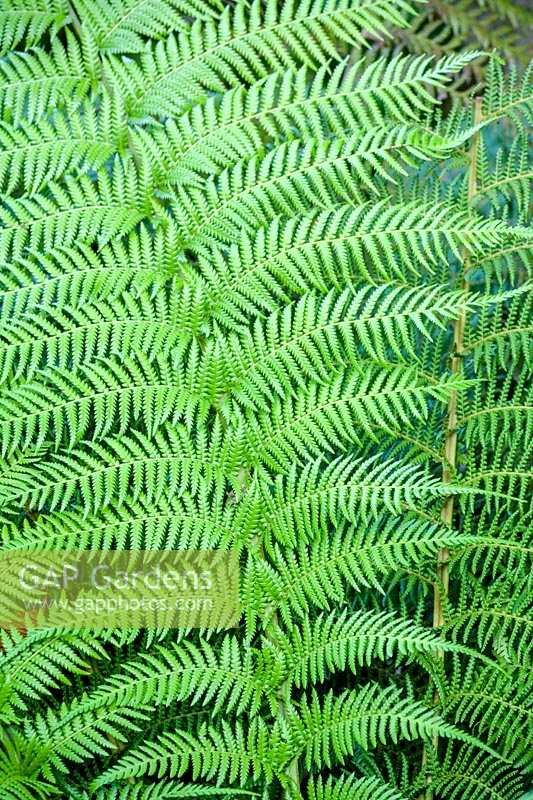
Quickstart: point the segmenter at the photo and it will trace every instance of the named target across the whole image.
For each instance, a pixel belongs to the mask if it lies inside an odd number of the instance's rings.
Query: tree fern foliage
[[[111,800],[246,797],[322,800],[518,800],[528,788],[530,764],[531,628],[531,270],[529,125],[533,113],[531,71],[504,67],[496,55],[489,59],[482,101],[440,105],[456,78],[487,55],[447,44],[442,54],[408,45],[413,36],[431,41],[432,10],[410,0],[235,0],[3,0],[0,13],[0,183],[3,194],[0,215],[0,487],[2,551],[41,549],[234,549],[240,558],[241,619],[234,630],[1,630],[0,635],[0,796],[9,800],[56,798]],[[451,4],[457,12],[467,16],[473,3]]]

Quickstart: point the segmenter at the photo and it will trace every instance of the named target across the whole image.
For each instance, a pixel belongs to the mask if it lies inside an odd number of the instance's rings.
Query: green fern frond
[[[460,635],[464,641],[472,635],[479,650],[485,651],[491,644],[497,654],[507,661],[525,664],[530,663],[532,649],[531,632],[533,624],[531,620],[531,577],[527,575],[520,578],[517,586],[517,580],[504,575],[496,580],[487,588],[478,583],[472,582],[464,585],[457,606],[449,609],[444,629],[454,635]]]
[[[56,34],[69,20],[68,4],[62,0],[9,0],[0,10],[0,55],[4,55],[19,45],[23,40],[27,48],[37,45],[46,32]]]
[[[236,469],[239,455],[238,444],[222,439],[220,427],[215,428],[211,437],[205,431],[199,430],[194,439],[184,427],[166,426],[158,431],[151,439],[141,432],[132,430],[128,437],[109,438],[104,445],[88,442],[84,446],[66,453],[35,459],[12,467],[0,480],[0,498],[5,506],[26,506],[36,509],[46,508],[48,512],[67,509],[74,498],[83,498],[86,513],[103,508],[113,500],[120,506],[129,494],[134,501],[142,494],[148,502],[156,502],[163,496],[180,495],[203,480],[211,482],[220,490]]]
[[[243,607],[246,611],[248,630],[253,630],[260,619],[263,623],[265,614],[275,608],[279,610],[281,618],[288,622],[295,616],[301,619],[313,608],[328,610],[336,603],[343,604],[349,587],[359,591],[366,587],[372,587],[383,593],[380,578],[400,570],[407,572],[444,547],[460,543],[458,535],[412,516],[403,526],[387,521],[366,526],[364,534],[357,532],[357,527],[351,528],[340,525],[336,534],[329,538],[323,535],[307,546],[300,544],[294,552],[284,552],[278,545],[272,548],[272,565],[258,558],[250,556],[243,574]]]
[[[264,406],[274,393],[284,398],[291,393],[295,384],[299,386],[310,380],[327,382],[334,370],[369,358],[382,364],[392,360],[417,362],[418,341],[422,338],[432,339],[433,331],[441,329],[446,320],[455,319],[464,308],[475,310],[480,299],[437,286],[410,288],[384,284],[374,287],[363,286],[338,293],[333,291],[322,297],[312,293],[306,294],[297,302],[269,315],[265,320],[256,321],[252,329],[245,332],[221,336],[214,346],[212,354],[207,350],[205,359],[214,358],[224,348],[221,358],[226,361],[227,380],[232,392],[245,404]],[[261,313],[261,296],[254,296],[256,307],[244,297],[236,303],[229,292],[224,298],[224,306],[209,311],[226,327],[231,317],[242,326],[248,315]]]
[[[290,708],[287,722],[289,745],[302,756],[308,766],[315,762],[328,767],[338,763],[343,764],[359,745],[366,750],[375,748],[379,742],[397,744],[400,739],[429,738],[434,735],[472,742],[472,737],[444,721],[431,709],[403,697],[395,687],[391,686],[384,690],[376,684],[368,683],[358,691],[348,691],[338,696],[328,693],[320,700],[315,692],[309,705],[303,703],[299,712]]]
[[[100,50],[111,53],[135,53],[142,52],[148,39],[160,39],[166,36],[172,31],[186,31],[191,26],[187,17],[193,10],[197,18],[209,19],[216,16],[221,4],[216,0],[189,2],[182,0],[119,0],[94,0],[75,0],[74,6],[83,28],[88,27]]]
[[[55,37],[49,52],[42,48],[36,48],[26,53],[12,52],[0,61],[0,104],[3,118],[17,125],[24,119],[33,122],[45,115],[49,109],[61,104],[68,100],[83,100],[99,76],[100,69],[93,43],[85,37],[80,44],[72,32],[67,29],[65,46]]]
[[[279,8],[272,1],[265,4],[256,1],[249,7],[240,1],[234,8],[227,6],[218,21],[196,22],[188,33],[170,36],[152,48],[143,50],[139,65],[112,57],[107,64],[108,77],[128,99],[130,116],[143,120],[147,117],[176,116],[207,90],[222,91],[238,83],[250,84],[274,71],[303,64],[316,66],[328,58],[338,59],[338,42],[363,43],[362,29],[369,35],[381,34],[390,24],[404,25],[412,10],[408,3],[401,0],[380,0],[371,3],[363,0],[354,6],[347,0],[306,0],[297,6],[288,0]]]
[[[468,719],[473,728],[494,746],[501,741],[503,753],[514,760],[523,752],[525,762],[529,759],[531,744],[531,718],[533,711],[531,701],[531,677],[518,668],[503,674],[487,668],[480,673],[457,670],[452,677],[452,687],[446,699],[447,707],[458,724]],[[520,688],[516,691],[517,684]]]
[[[6,800],[46,800],[46,798],[57,796],[57,790],[54,785],[40,778],[40,772],[46,757],[46,750],[37,743],[26,741],[20,734],[3,731],[0,741],[0,788]]]
[[[458,749],[449,747],[446,759],[441,769],[434,779],[432,784],[436,791],[453,800],[485,800],[489,795],[492,800],[520,800],[524,798],[522,781],[519,773],[500,760],[488,755],[478,752],[469,745],[464,745]]]
[[[0,675],[0,718],[9,723],[15,721],[20,712],[28,712],[29,708],[45,696],[51,696],[53,691],[72,683],[73,676],[90,673],[91,661],[107,657],[104,648],[89,634],[70,633],[57,634],[52,631],[34,631],[24,636],[15,631],[3,632],[0,637],[3,653]]]
[[[490,201],[493,208],[505,204],[516,203],[519,216],[527,220],[527,216],[531,193],[531,187],[533,179],[533,165],[529,156],[528,142],[521,136],[517,136],[508,154],[502,147],[497,153],[495,159],[490,159],[484,147],[480,154],[479,165],[479,199],[482,203],[487,197]]]
[[[372,365],[363,366],[362,361],[355,369],[334,377],[328,384],[312,384],[295,398],[290,397],[281,402],[274,397],[269,414],[251,412],[245,415],[246,439],[251,458],[255,463],[263,462],[280,472],[290,470],[292,464],[315,457],[322,453],[331,453],[338,449],[345,452],[350,444],[360,442],[361,434],[376,439],[371,423],[380,424],[384,430],[399,425],[409,429],[417,419],[425,419],[428,413],[428,403],[433,400],[444,402],[452,392],[465,387],[462,379],[451,378],[438,383],[430,383],[413,368],[395,367],[377,369]]]
[[[371,777],[358,778],[353,774],[336,779],[329,777],[326,782],[319,778],[314,783],[310,782],[307,789],[308,793],[308,800],[371,800],[376,797],[379,790],[380,800],[405,800],[405,796],[393,787],[386,785],[379,779]]]
[[[180,278],[185,279],[186,266],[179,260],[180,245],[175,227],[169,225],[157,229],[154,236],[144,228],[122,242],[108,243],[97,255],[91,247],[80,243],[70,248],[59,247],[50,253],[30,252],[25,256],[2,265],[0,276],[0,318],[6,320],[19,318],[37,308],[62,310],[67,308],[78,309],[94,301],[117,300],[129,289],[134,297],[145,289],[161,287],[175,275],[175,288],[180,287]],[[199,310],[203,307],[199,296],[195,302]],[[194,295],[193,282],[187,279]]]
[[[21,257],[27,250],[46,249],[71,246],[79,241],[90,243],[95,242],[101,247],[114,237],[128,234],[143,220],[156,221],[148,185],[128,165],[118,164],[113,171],[112,180],[105,171],[100,172],[97,185],[87,176],[74,177],[67,176],[63,183],[50,185],[47,192],[17,199],[5,195],[0,215],[0,258],[4,260]]]
[[[195,735],[184,731],[163,734],[157,741],[141,745],[138,749],[123,757],[116,766],[103,773],[92,785],[97,788],[110,782],[145,775],[180,777],[190,769],[193,781],[200,777],[215,781],[218,786],[227,781],[244,787],[249,776],[259,778],[265,771],[268,779],[272,774],[272,768],[267,760],[270,735],[261,719],[256,717],[247,730],[238,722],[233,729],[222,720],[219,730],[202,723]]]
[[[516,67],[510,66],[508,70],[504,70],[496,58],[490,60],[488,83],[488,91],[484,94],[483,105],[483,117],[492,119],[508,115],[515,121],[520,122],[520,116],[524,115],[529,121],[533,112],[533,94],[532,85],[533,61],[522,74],[518,74]]]
[[[260,498],[248,492],[240,503],[221,507],[218,497],[211,492],[209,486],[199,485],[193,496],[185,491],[181,497],[161,497],[157,503],[150,503],[142,494],[136,502],[129,496],[117,507],[111,503],[96,515],[85,515],[77,511],[69,511],[43,516],[34,521],[27,519],[24,528],[12,523],[5,525],[1,533],[3,549],[15,549],[55,547],[60,550],[122,549],[159,550],[165,545],[172,549],[180,550],[234,547],[240,549],[248,545],[257,533],[260,515],[259,504]]]
[[[167,800],[167,798],[198,798],[209,797],[214,799],[225,798],[256,797],[260,793],[237,788],[215,787],[188,783],[184,784],[177,781],[159,781],[149,784],[142,782],[133,784],[129,782],[127,786],[106,788],[98,791],[95,796],[96,800]]]
[[[122,348],[124,355],[142,351],[153,357],[157,352],[167,352],[180,342],[187,343],[191,334],[188,322],[194,326],[197,310],[194,296],[176,292],[170,304],[161,292],[152,298],[147,291],[135,297],[125,292],[120,298],[73,308],[67,307],[59,311],[45,306],[38,317],[29,312],[4,324],[2,332],[4,340],[0,351],[1,381],[23,377],[31,380],[44,366],[61,369],[76,368],[82,364],[106,357]],[[175,324],[182,311],[183,331]]]
[[[3,456],[8,455],[19,447],[27,448],[31,445],[38,448],[47,440],[51,440],[57,450],[62,443],[69,449],[86,435],[95,441],[102,440],[114,429],[121,435],[137,422],[142,422],[150,437],[165,423],[170,420],[175,424],[184,414],[189,402],[189,394],[185,385],[177,376],[166,358],[160,357],[152,361],[139,353],[133,358],[120,361],[107,359],[90,366],[81,366],[75,377],[70,370],[57,370],[50,373],[52,380],[48,385],[40,381],[18,386],[0,404],[0,435]]]
[[[95,114],[93,104],[85,104],[78,108],[69,108],[67,113],[59,112],[50,119],[43,118],[31,125],[26,123],[16,126],[4,121],[0,125],[0,185],[5,194],[10,195],[21,191],[34,196],[48,181],[56,181],[62,176],[82,168],[99,170],[114,153],[123,148],[126,132],[119,103],[103,94],[99,111]]]
[[[49,709],[46,716],[38,714],[33,721],[33,725],[26,728],[29,741],[38,742],[44,749],[47,759],[45,773],[51,773],[52,766],[61,772],[67,772],[66,762],[82,763],[85,759],[97,755],[104,756],[116,746],[116,742],[124,743],[128,734],[132,735],[140,729],[139,725],[147,720],[146,714],[141,709],[122,708],[116,711],[104,708],[92,713],[85,713],[79,702],[75,702],[70,708],[64,705],[55,712]]]
[[[462,492],[461,485],[445,487],[418,465],[374,457],[358,461],[347,455],[327,463],[321,458],[309,463],[301,471],[293,464],[286,477],[278,476],[271,490],[262,493],[269,518],[269,528],[277,539],[285,544],[311,540],[318,534],[326,531],[329,523],[339,525],[344,519],[355,523],[360,516],[365,519],[379,513],[385,507],[391,515],[399,515],[407,508],[416,508],[419,501],[423,501],[426,508],[430,506],[432,498],[438,498],[445,492]]]
[[[363,280],[369,284],[397,281],[404,284],[413,281],[423,273],[433,274],[438,265],[448,261],[450,253],[459,258],[461,246],[474,253],[512,238],[526,238],[520,230],[514,234],[499,221],[487,221],[468,216],[444,207],[413,205],[395,205],[380,202],[359,206],[343,205],[331,210],[318,211],[295,217],[287,221],[278,218],[254,234],[242,233],[237,244],[232,245],[226,258],[220,248],[212,248],[200,256],[200,266],[208,282],[218,284],[218,293],[241,283],[240,292],[249,296],[270,294],[279,300],[284,298],[286,292],[299,293],[314,289],[324,293],[333,286],[341,291],[347,286],[353,286]]]
[[[336,779],[329,777],[326,782],[319,778],[315,782],[310,782],[307,788],[308,800],[372,800],[378,796],[382,800],[405,800],[405,796],[392,787],[384,785],[379,779],[371,777],[358,778],[353,774]]]
[[[281,667],[267,675],[257,667],[255,654],[250,650],[243,653],[236,638],[226,638],[220,650],[214,650],[205,639],[197,646],[187,643],[169,648],[158,648],[155,653],[150,652],[132,662],[126,663],[119,674],[113,675],[93,694],[89,696],[84,704],[87,709],[92,711],[103,706],[112,708],[124,706],[159,706],[188,701],[192,704],[201,703],[204,707],[209,703],[213,715],[231,712],[241,716],[245,711],[252,716],[256,715],[264,697],[273,691],[280,682]],[[268,666],[271,670],[275,662],[269,660]]]
[[[178,187],[182,207],[187,217],[179,221],[195,249],[212,240],[233,241],[241,227],[253,232],[257,227],[257,218],[266,221],[273,220],[282,213],[288,217],[308,211],[318,205],[325,209],[342,202],[363,204],[368,197],[376,194],[375,176],[394,183],[397,176],[406,174],[407,167],[433,156],[444,157],[454,142],[431,134],[419,127],[387,127],[369,129],[365,134],[354,134],[347,138],[319,140],[293,140],[253,159],[237,163],[235,167],[220,174],[215,181],[209,181],[202,191],[194,186],[200,180],[196,172],[180,168],[176,183],[193,185],[189,188]],[[216,222],[212,221],[213,212],[217,213]]]
[[[324,64],[314,75],[306,68],[269,75],[246,90],[239,86],[219,96],[213,96],[180,117],[166,121],[164,126],[134,129],[132,135],[137,147],[141,148],[156,169],[160,184],[180,182],[186,175],[192,183],[199,172],[215,173],[245,157],[252,157],[262,149],[264,137],[274,140],[300,138],[323,140],[325,135],[346,139],[351,132],[361,131],[359,141],[368,130],[367,139],[372,139],[372,130],[385,133],[385,122],[416,123],[430,113],[435,103],[433,96],[425,87],[440,88],[445,86],[450,76],[479,55],[474,52],[436,62],[429,59],[414,59],[398,56],[388,63],[384,60],[370,64],[363,59],[349,66],[343,62],[330,70]],[[423,152],[441,155],[448,143],[435,136],[413,132],[410,143],[406,128],[406,144],[425,148]]]
[[[349,615],[345,609],[339,616],[334,612],[326,616],[320,614],[312,624],[304,618],[301,627],[296,625],[285,634],[272,636],[272,645],[283,659],[288,685],[303,688],[323,683],[332,672],[348,670],[359,675],[362,666],[369,665],[376,658],[386,661],[390,659],[397,664],[404,658],[416,658],[425,654],[435,657],[441,652],[453,652],[458,646],[447,642],[430,630],[387,612],[355,612]]]

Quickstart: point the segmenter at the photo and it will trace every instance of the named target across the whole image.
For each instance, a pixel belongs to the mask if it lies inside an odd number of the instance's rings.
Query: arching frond
[[[390,24],[405,25],[411,9],[408,3],[400,0],[361,1],[354,5],[347,0],[306,0],[296,6],[289,0],[278,7],[274,2],[261,3],[256,0],[250,7],[240,2],[233,8],[227,5],[219,21],[196,22],[188,33],[172,35],[154,47],[143,51],[140,65],[115,58],[109,60],[108,69],[110,78],[128,99],[131,116],[140,119],[150,116],[175,116],[184,110],[206,90],[220,91],[238,83],[251,83],[279,69],[306,64],[317,66],[326,58],[338,58],[337,42],[364,42],[362,31],[369,35],[383,33]]]
[[[283,299],[287,290],[297,294],[313,288],[323,292],[332,286],[341,290],[363,280],[372,285],[383,282],[409,283],[424,274],[432,274],[440,263],[448,261],[450,251],[460,258],[460,248],[464,247],[473,253],[515,236],[519,240],[529,235],[519,230],[513,233],[498,221],[487,221],[470,217],[442,206],[396,205],[381,202],[359,206],[342,205],[330,210],[316,211],[287,220],[277,219],[254,234],[241,233],[237,245],[231,245],[227,259],[220,248],[212,248],[200,253],[200,266],[209,283],[217,283],[218,293],[241,283],[240,292],[246,296],[271,294]]]
[[[57,37],[53,42],[49,51],[42,48],[36,48],[27,53],[12,52],[0,61],[0,106],[3,118],[12,118],[15,124],[26,118],[32,123],[45,115],[49,108],[60,105],[66,100],[84,98],[97,78],[99,69],[93,42],[86,37],[80,43],[68,29],[64,46]]]
[[[102,301],[120,298],[125,290],[129,289],[135,295],[144,289],[162,286],[169,279],[176,277],[176,289],[180,286],[180,277],[185,278],[186,267],[179,259],[180,244],[174,226],[159,227],[153,236],[145,227],[123,242],[112,242],[105,246],[96,254],[90,246],[79,243],[74,247],[66,248],[59,247],[50,253],[32,251],[19,259],[14,259],[3,265],[0,274],[0,318],[6,320],[20,317],[36,308],[56,309],[73,308],[82,308],[92,301]],[[198,297],[198,308],[203,305]]]
[[[175,347],[178,343],[189,339],[196,312],[194,297],[176,292],[169,303],[166,296],[161,293],[152,298],[147,291],[137,296],[125,292],[120,298],[75,308],[67,307],[59,311],[45,306],[37,318],[32,314],[22,315],[4,324],[2,334],[4,340],[0,355],[2,367],[2,381],[23,376],[31,380],[42,367],[65,369],[105,357],[123,348],[123,354],[142,351],[150,355]],[[179,317],[182,321],[182,331],[175,322]],[[192,307],[190,317],[187,311],[190,298]]]
[[[251,412],[245,416],[247,445],[253,460],[266,463],[278,471],[286,471],[295,463],[325,453],[348,449],[350,444],[359,442],[361,434],[375,438],[370,422],[376,422],[385,429],[398,423],[405,427],[412,427],[413,421],[427,417],[429,400],[445,401],[451,392],[461,387],[462,383],[452,378],[437,384],[429,383],[414,370],[401,367],[377,370],[362,363],[352,371],[335,377],[329,384],[313,384],[295,398],[289,398],[282,402],[274,399],[269,414]]]
[[[417,654],[429,654],[434,656],[443,651],[454,651],[455,645],[446,642],[433,632],[387,612],[356,612],[349,616],[345,610],[340,614],[320,615],[313,624],[304,619],[302,626],[295,626],[285,635],[273,636],[273,645],[282,656],[290,684],[299,688],[324,682],[329,673],[348,669],[357,674],[362,666],[370,664],[377,657],[383,661],[394,658],[397,663],[403,658],[417,658]]]
[[[99,170],[114,153],[123,148],[126,133],[120,107],[116,100],[104,94],[97,115],[92,104],[69,108],[67,113],[58,112],[51,120],[44,118],[30,125],[25,123],[18,126],[5,122],[0,123],[0,142],[2,149],[0,156],[0,184],[2,191],[8,195],[15,193],[21,187],[23,192],[33,195],[41,189],[44,184],[82,167]]]
[[[129,492],[135,501],[142,493],[148,502],[157,501],[164,493],[168,496],[179,495],[190,489],[194,490],[202,479],[212,482],[220,490],[236,468],[239,451],[236,445],[221,438],[220,428],[215,430],[210,441],[205,431],[198,431],[195,441],[183,427],[166,426],[151,438],[137,431],[131,431],[129,438],[117,437],[107,440],[105,445],[87,443],[79,449],[45,458],[41,452],[40,457],[12,467],[1,480],[0,493],[3,504],[15,507],[24,505],[36,509],[46,508],[48,512],[67,509],[74,498],[82,498],[86,513],[105,507],[112,499],[121,505]],[[207,445],[210,451],[203,451]]]
[[[370,683],[358,691],[348,691],[338,697],[329,692],[321,702],[315,692],[309,705],[303,705],[299,712],[291,709],[289,713],[288,728],[289,742],[295,750],[301,751],[307,765],[317,762],[328,767],[338,763],[343,764],[347,756],[353,753],[358,745],[366,750],[377,747],[378,742],[386,743],[391,740],[395,745],[400,739],[426,738],[437,733],[443,737],[468,741],[472,739],[459,729],[446,723],[431,709],[402,697],[399,691],[392,687],[384,691],[376,684]]]
[[[0,54],[4,55],[24,41],[27,47],[36,46],[46,32],[57,33],[69,20],[68,4],[62,0],[10,0],[9,4],[4,4],[0,12]]]
[[[113,180],[104,172],[100,172],[97,185],[88,176],[66,177],[63,185],[57,184],[49,186],[47,192],[19,199],[5,197],[0,216],[0,258],[5,259],[22,257],[28,249],[51,249],[71,246],[79,241],[88,243],[97,242],[99,247],[109,242],[113,237],[122,236],[130,232],[142,221],[151,219],[155,222],[149,187],[132,169],[120,164],[113,170]]]
[[[188,217],[183,221],[184,234],[195,248],[214,239],[230,242],[242,227],[253,232],[257,227],[257,219],[271,220],[282,214],[289,216],[305,212],[318,205],[326,209],[340,202],[362,203],[376,192],[372,178],[377,174],[385,180],[394,182],[396,176],[406,174],[406,168],[431,156],[443,157],[453,144],[451,140],[433,136],[420,127],[403,127],[369,129],[365,134],[354,134],[347,139],[293,140],[253,159],[240,162],[233,169],[224,171],[215,181],[207,183],[207,191],[196,187],[198,175],[191,171],[181,172],[177,180],[183,184],[192,183],[192,189],[179,189],[181,204]]]
[[[368,64],[364,58],[349,66],[342,62],[333,69],[321,65],[314,76],[307,67],[296,71],[275,72],[246,89],[239,85],[220,96],[215,95],[175,120],[167,120],[163,126],[135,129],[133,139],[155,166],[160,184],[190,182],[198,172],[215,173],[246,156],[253,157],[262,147],[265,136],[274,139],[313,138],[318,144],[327,134],[346,140],[352,132],[361,131],[356,141],[372,141],[373,136],[386,142],[389,128],[385,123],[418,123],[435,105],[433,94],[426,90],[445,86],[454,72],[476,57],[476,52],[438,61],[401,57]],[[443,155],[449,142],[415,129],[409,137],[408,128],[399,128],[395,135],[388,137],[389,144],[398,138],[397,147],[402,144],[401,132],[405,129],[403,145],[413,148],[412,155],[421,153]],[[359,149],[359,164],[365,163],[361,157],[364,152],[362,145]]]
[[[525,800],[531,766],[531,448],[533,425],[530,334],[533,275],[528,124],[533,120],[532,67],[523,68],[518,37],[527,28],[511,0],[32,0],[0,0],[0,557],[32,562],[37,553],[117,560],[137,550],[134,578],[140,609],[151,599],[159,552],[194,553],[195,566],[210,552],[241,567],[238,590],[207,569],[199,582],[185,580],[175,614],[109,623],[109,615],[80,616],[78,582],[63,583],[58,617],[48,615],[64,570],[30,578],[39,599],[17,569],[4,568],[0,604],[0,798],[8,800],[155,800],[173,798],[327,800]],[[502,63],[492,50],[506,32],[514,67]],[[210,584],[233,625],[203,592]],[[113,585],[113,606],[124,598],[120,581]]]
[[[166,547],[177,550],[223,548],[231,546],[237,550],[248,545],[257,533],[260,517],[259,498],[248,493],[239,504],[230,504],[221,508],[220,499],[202,482],[193,494],[185,492],[179,497],[162,496],[157,503],[149,502],[142,494],[137,500],[127,497],[121,505],[110,504],[95,515],[69,511],[39,517],[35,520],[27,520],[21,531],[15,523],[5,525],[1,533],[3,549],[45,548],[50,547],[61,550],[120,549],[158,550]]]
[[[188,17],[192,12],[198,18],[209,19],[216,16],[221,7],[220,0],[213,0],[185,2],[184,0],[121,0],[75,0],[74,7],[82,25],[89,28],[100,50],[112,53],[134,53],[143,52],[147,39],[161,39],[173,31],[185,31],[191,26]]]
[[[314,782],[310,782],[308,786],[308,800],[371,800],[376,797],[378,791],[382,800],[404,800],[404,796],[395,789],[382,783],[378,778],[358,778],[353,774],[336,779],[329,777],[326,782],[319,778]]]
[[[398,523],[376,524],[363,532],[340,525],[336,535],[331,540],[323,535],[308,546],[300,545],[295,552],[285,552],[278,547],[274,548],[272,565],[250,556],[243,578],[243,591],[248,625],[254,628],[258,619],[264,620],[265,613],[272,612],[272,606],[278,609],[282,618],[288,621],[295,615],[300,619],[308,614],[311,608],[326,610],[334,603],[343,604],[347,588],[373,587],[383,592],[379,577],[401,569],[407,571],[443,547],[458,544],[457,535],[424,521],[412,519],[399,529]]]
[[[135,776],[150,775],[180,777],[190,769],[194,780],[201,778],[213,780],[220,785],[227,780],[243,787],[250,775],[258,779],[265,769],[271,774],[266,758],[270,736],[262,720],[256,717],[247,731],[238,721],[233,730],[222,720],[219,730],[202,723],[195,735],[186,731],[167,733],[154,742],[144,744],[123,758],[117,765],[101,775],[94,783],[95,788],[131,775]]]

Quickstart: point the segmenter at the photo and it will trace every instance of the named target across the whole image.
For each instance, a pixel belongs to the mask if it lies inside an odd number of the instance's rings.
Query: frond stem
[[[457,459],[457,429],[458,425],[457,402],[457,391],[452,391],[449,398],[447,418],[442,479],[444,484],[452,481]],[[440,629],[444,622],[443,604],[449,588],[449,549],[445,547],[439,550],[437,558],[437,578],[434,585],[433,618],[433,628]],[[466,321],[466,309],[462,308],[454,324],[453,335],[453,346],[451,364],[451,372],[453,376],[461,372]],[[477,156],[479,141],[479,131],[474,134],[471,142],[468,175],[468,185],[467,198],[470,207],[477,193]],[[454,509],[454,494],[445,499],[441,513],[441,520],[448,529],[452,526]],[[478,126],[482,121],[482,97],[476,97],[474,108],[474,126]],[[468,291],[468,281],[466,275],[469,268],[469,257],[465,255],[461,288],[464,292]],[[433,800],[433,789],[429,783],[425,793],[425,800]],[[438,736],[434,736],[431,744],[436,752],[438,748]],[[423,765],[427,759],[427,752],[424,748],[423,757]],[[442,651],[439,657],[444,658]]]

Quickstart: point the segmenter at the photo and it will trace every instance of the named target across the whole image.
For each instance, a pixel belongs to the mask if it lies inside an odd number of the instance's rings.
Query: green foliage
[[[522,18],[503,0],[421,4],[407,0],[206,1],[202,0],[7,0],[0,4],[0,386],[0,541],[3,552],[39,549],[235,549],[240,559],[241,620],[235,629],[0,631],[0,796],[9,800],[158,800],[162,798],[240,798],[330,800],[519,800],[527,789],[531,767],[531,347],[532,246],[528,123],[533,115],[531,70],[505,69],[499,59],[459,45],[490,47]],[[440,103],[474,75],[487,63],[481,122],[469,103]]]
[[[508,58],[525,66],[530,58],[531,48],[531,28],[533,24],[533,15],[531,4],[525,0],[428,0],[406,31],[397,31],[401,44],[413,53],[442,55],[459,51],[464,48],[474,46],[489,52],[496,50]],[[490,71],[490,62],[485,59],[462,71],[450,88],[452,94],[466,92],[478,81],[484,81],[487,67]],[[376,49],[380,53],[382,43],[378,42]]]

